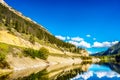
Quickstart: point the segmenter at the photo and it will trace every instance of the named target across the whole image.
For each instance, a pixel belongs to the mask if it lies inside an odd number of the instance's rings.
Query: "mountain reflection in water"
[[[104,63],[100,64],[93,64],[89,67],[88,71],[81,74],[79,74],[70,80],[120,80],[120,73],[119,75],[120,71],[120,64],[116,63]]]
[[[5,76],[1,77],[0,80],[107,80],[105,79],[114,80],[120,80],[120,64],[110,63],[93,64],[87,63],[83,63],[85,64],[73,65],[68,65],[62,64],[62,65],[60,64],[52,66],[47,67],[45,68],[41,68],[33,70],[33,69],[26,71],[20,72],[22,71],[18,72],[13,72],[12,74]]]

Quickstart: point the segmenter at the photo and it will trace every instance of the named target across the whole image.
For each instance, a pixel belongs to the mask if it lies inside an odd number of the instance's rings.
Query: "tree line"
[[[55,45],[59,48],[63,48],[65,50],[73,52],[80,53],[80,52],[82,49],[83,48],[78,48],[74,45],[69,43],[67,43],[59,39],[58,39],[54,36],[50,34],[47,30],[43,28],[39,25],[31,21],[25,19],[16,14],[12,11],[10,11],[7,7],[0,3],[0,24],[2,24],[6,27],[7,27],[8,30],[11,30],[13,27],[17,32],[31,35],[38,38],[39,40],[43,40],[48,43],[54,44]],[[31,38],[31,42],[34,43],[34,39]]]

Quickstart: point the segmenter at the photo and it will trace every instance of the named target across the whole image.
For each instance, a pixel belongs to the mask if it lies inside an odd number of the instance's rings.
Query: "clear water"
[[[12,74],[1,77],[0,80],[120,80],[120,64],[116,63],[103,63],[97,64],[83,63],[85,64],[73,65],[63,65],[63,64],[61,65],[49,66],[45,68],[41,68],[40,70],[38,69],[35,70],[31,69],[18,72],[13,72]]]
[[[93,64],[89,67],[88,71],[85,72],[81,74],[78,73],[75,77],[70,80],[120,80],[120,65],[118,64],[107,63],[103,64],[99,65],[101,64]]]

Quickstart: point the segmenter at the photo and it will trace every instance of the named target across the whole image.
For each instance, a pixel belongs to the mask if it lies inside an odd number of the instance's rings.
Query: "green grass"
[[[1,61],[5,60],[6,56],[4,53],[0,53],[0,61]]]
[[[3,68],[1,69],[6,68],[10,68],[10,67],[6,61],[6,56],[8,53],[10,48],[8,44],[0,43],[0,68]]]
[[[7,44],[1,43],[0,44],[0,61],[4,61],[8,52],[9,52],[9,46]]]
[[[33,58],[37,57],[41,59],[46,60],[48,57],[49,51],[47,49],[43,47],[38,50],[36,50],[29,48],[25,48],[11,45],[3,43],[0,43],[0,68],[4,68],[9,67],[8,63],[6,61],[6,57],[8,54],[12,54],[14,58],[15,57],[17,57],[15,56],[21,57],[26,55],[29,56]],[[18,50],[18,52],[14,51],[17,50]]]
[[[12,48],[21,49],[22,51],[23,48],[11,45],[3,43],[0,43],[0,68],[10,68],[10,67],[6,61],[6,56],[10,53],[12,53],[13,57],[15,54],[13,53],[14,49]],[[19,56],[17,52],[16,54]]]
[[[0,44],[0,54],[1,52],[8,53],[9,47],[7,44],[1,43]]]

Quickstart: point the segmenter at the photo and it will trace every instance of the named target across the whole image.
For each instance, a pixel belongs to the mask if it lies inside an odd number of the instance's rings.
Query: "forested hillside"
[[[42,40],[46,42],[47,43],[49,43],[58,47],[59,49],[68,51],[78,53],[80,53],[80,50],[82,50],[82,48],[78,48],[75,46],[69,43],[67,43],[63,41],[58,39],[54,36],[51,34],[45,29],[41,26],[37,24],[31,20],[27,19],[27,17],[25,18],[21,17],[22,13],[20,16],[20,13],[14,10],[13,12],[11,7],[9,7],[9,8],[3,4],[0,3],[0,26],[5,27],[7,30],[12,31],[10,30],[14,29],[18,32],[22,34],[30,35],[32,36],[30,40],[33,40],[30,42],[34,43],[34,38],[39,38],[37,39]],[[1,27],[0,29],[2,29]]]

